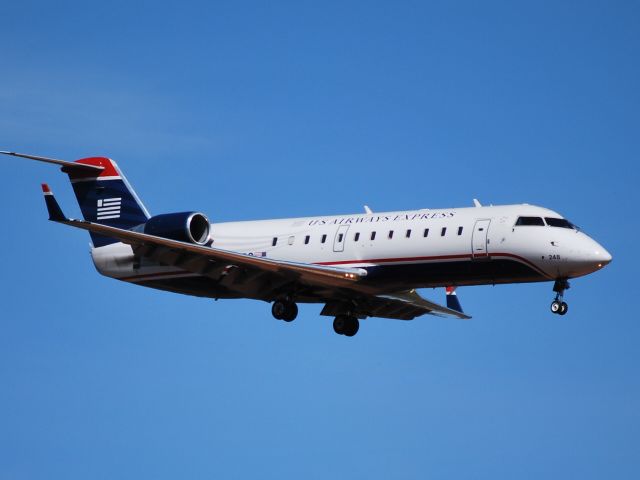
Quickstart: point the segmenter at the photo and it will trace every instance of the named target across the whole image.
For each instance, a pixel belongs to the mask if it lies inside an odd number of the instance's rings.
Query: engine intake
[[[209,221],[204,214],[196,212],[182,212],[157,215],[150,218],[144,225],[143,233],[170,239],[203,245],[207,243],[209,239],[210,227]]]

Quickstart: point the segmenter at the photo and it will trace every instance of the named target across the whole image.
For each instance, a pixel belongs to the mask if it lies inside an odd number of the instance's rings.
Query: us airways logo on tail
[[[97,220],[103,220],[120,218],[121,206],[121,196],[116,198],[112,198],[104,199],[97,200]]]

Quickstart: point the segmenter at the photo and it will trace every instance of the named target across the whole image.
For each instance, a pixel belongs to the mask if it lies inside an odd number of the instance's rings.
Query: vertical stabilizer
[[[68,174],[70,180],[79,205],[85,220],[92,222],[125,229],[129,229],[147,221],[149,217],[148,212],[114,161],[104,157],[91,157],[78,160],[73,163],[102,167],[101,172],[80,170],[64,166],[61,170]],[[91,237],[95,247],[107,245],[117,241],[91,232]]]

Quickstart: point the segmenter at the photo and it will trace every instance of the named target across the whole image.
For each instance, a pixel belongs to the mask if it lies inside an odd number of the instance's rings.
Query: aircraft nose
[[[600,246],[599,247],[595,252],[595,260],[600,268],[601,268],[608,264],[612,261],[612,256],[607,250]]]
[[[602,268],[608,264],[612,261],[612,255],[601,245],[597,242],[591,238],[589,238],[585,247],[585,259],[595,265],[596,269]]]

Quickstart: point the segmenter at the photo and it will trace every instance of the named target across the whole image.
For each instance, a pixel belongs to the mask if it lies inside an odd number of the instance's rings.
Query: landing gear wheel
[[[287,308],[284,315],[282,316],[282,320],[289,322],[294,321],[297,316],[298,312],[298,308],[295,302],[289,302],[286,304]]]
[[[275,319],[282,320],[284,315],[286,311],[286,306],[284,302],[278,300],[273,303],[271,311],[272,311],[272,314]]]
[[[550,308],[553,314],[564,315],[568,312],[568,307],[567,303],[563,301],[563,297],[565,290],[570,288],[569,282],[565,279],[557,279],[554,284],[553,291],[557,293],[555,299],[551,304]]]
[[[347,325],[347,329],[344,331],[344,335],[350,337],[355,336],[359,329],[359,322],[357,318],[355,317],[349,317],[349,321]]]
[[[272,314],[275,318],[279,320],[283,320],[289,322],[293,321],[297,316],[298,312],[298,308],[295,302],[278,300],[273,303],[272,308]]]
[[[333,326],[334,332],[340,335],[344,334],[345,325],[346,325],[348,321],[348,317],[345,315],[340,315],[336,316],[333,322]]]
[[[333,324],[334,331],[338,334],[347,336],[352,337],[358,332],[359,328],[359,322],[357,318],[352,316],[346,315],[339,315],[335,317]]]

